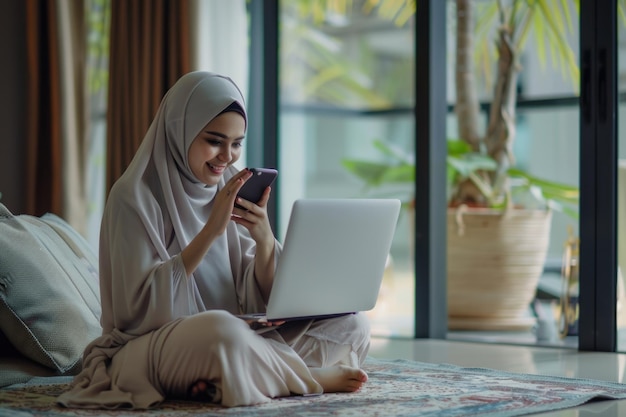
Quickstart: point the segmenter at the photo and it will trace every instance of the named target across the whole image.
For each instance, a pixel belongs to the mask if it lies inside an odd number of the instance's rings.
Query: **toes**
[[[191,394],[192,396],[196,396],[201,392],[205,391],[207,387],[205,382],[203,381],[197,381],[191,388]]]
[[[217,398],[216,392],[216,388],[214,384],[208,382],[203,380],[198,380],[190,389],[190,397],[197,401],[208,402],[212,402]]]
[[[366,372],[362,370],[358,370],[360,371],[359,380],[364,383],[365,382],[367,382],[368,378],[368,376]]]

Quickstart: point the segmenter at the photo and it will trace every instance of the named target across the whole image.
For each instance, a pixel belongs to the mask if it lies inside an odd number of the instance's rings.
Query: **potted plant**
[[[517,98],[517,80],[520,69],[519,58],[531,28],[542,28],[541,42],[548,41],[573,79],[577,79],[577,67],[573,53],[565,39],[565,27],[570,11],[565,3],[548,0],[529,2],[516,0],[483,2],[478,28],[474,27],[474,2],[470,0],[456,0],[456,106],[459,140],[448,140],[448,308],[450,329],[516,329],[532,327],[534,320],[526,315],[544,266],[548,245],[552,213],[555,209],[577,217],[578,188],[540,179],[514,166],[513,145],[515,137],[515,114]],[[478,132],[480,107],[476,91],[477,79],[474,74],[474,30],[487,34],[490,21],[496,29],[496,73],[486,132]],[[414,166],[411,158],[378,140],[375,144],[389,163],[346,160],[344,166],[372,187],[391,182],[414,183]],[[404,197],[405,202],[410,203],[411,198]]]

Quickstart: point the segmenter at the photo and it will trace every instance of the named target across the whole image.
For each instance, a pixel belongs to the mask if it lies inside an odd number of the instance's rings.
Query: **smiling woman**
[[[67,407],[120,407],[145,408],[157,406],[167,398],[186,398],[234,406],[268,402],[271,398],[300,394],[358,390],[368,379],[361,367],[369,348],[369,324],[360,313],[324,320],[295,320],[262,333],[252,329],[239,315],[264,312],[274,280],[275,267],[283,248],[273,235],[266,208],[271,190],[268,186],[258,203],[237,198],[237,192],[252,175],[251,170],[237,170],[232,164],[239,158],[247,120],[243,96],[230,77],[199,71],[186,74],[167,92],[129,167],[111,189],[102,220],[100,255],[100,279],[103,333],[85,349],[82,372],[76,377],[73,388],[58,399]],[[255,367],[231,365],[254,362]]]

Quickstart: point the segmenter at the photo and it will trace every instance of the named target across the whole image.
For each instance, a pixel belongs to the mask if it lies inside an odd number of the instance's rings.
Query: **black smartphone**
[[[278,173],[276,169],[270,168],[249,168],[253,175],[245,182],[238,193],[238,197],[240,197],[251,202],[255,203],[260,200],[265,189],[273,183]],[[237,205],[236,205],[238,208],[243,208]]]

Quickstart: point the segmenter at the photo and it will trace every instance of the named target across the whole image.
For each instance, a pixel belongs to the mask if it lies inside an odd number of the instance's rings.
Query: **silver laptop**
[[[370,310],[375,306],[400,211],[400,201],[395,199],[301,199],[294,202],[289,222],[265,315],[267,320],[274,321],[337,315]]]

